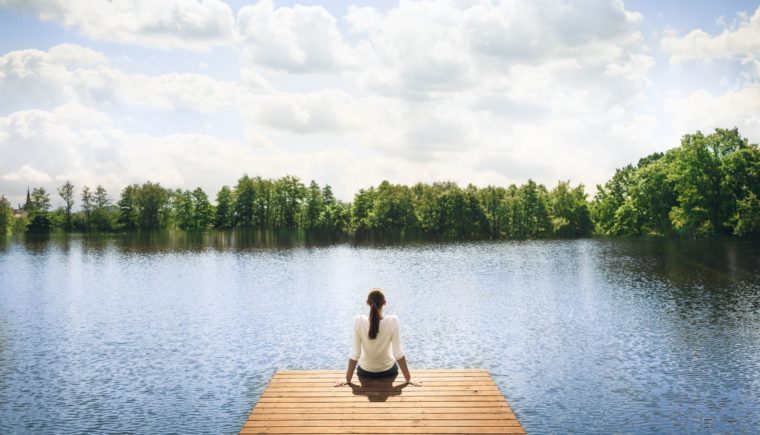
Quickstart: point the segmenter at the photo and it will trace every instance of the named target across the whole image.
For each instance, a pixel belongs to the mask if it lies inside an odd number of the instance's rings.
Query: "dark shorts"
[[[398,365],[394,363],[394,366],[387,370],[382,372],[370,372],[363,369],[359,366],[357,370],[358,377],[374,378],[395,377],[398,373]]]

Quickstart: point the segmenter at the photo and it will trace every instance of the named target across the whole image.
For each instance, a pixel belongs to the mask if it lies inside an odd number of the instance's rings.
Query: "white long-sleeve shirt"
[[[399,323],[398,317],[394,315],[384,316],[380,321],[378,333],[375,339],[370,339],[368,334],[369,328],[369,318],[365,315],[356,315],[353,322],[353,340],[350,358],[357,361],[362,369],[372,372],[382,372],[391,369],[396,361],[405,355],[400,342]]]

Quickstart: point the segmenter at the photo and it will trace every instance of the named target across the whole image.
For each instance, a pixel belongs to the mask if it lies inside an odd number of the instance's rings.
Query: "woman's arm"
[[[345,381],[339,381],[333,386],[337,387],[341,387],[345,385],[350,385],[353,375],[355,369],[357,364],[356,360],[350,358],[348,364]]]
[[[399,359],[397,361],[406,382],[412,385],[417,386],[422,386],[422,381],[412,379],[406,362],[405,355]]]
[[[394,357],[397,361],[406,382],[415,386],[422,386],[422,381],[412,380],[407,364],[404,353],[403,349],[400,342],[400,325],[397,324],[394,332],[392,338],[392,349]]]
[[[348,364],[345,381],[338,381],[335,385],[335,387],[339,387],[350,384],[355,369],[358,361],[361,355],[361,339],[359,333],[358,323],[359,319],[357,315],[354,319],[352,338],[352,348]]]

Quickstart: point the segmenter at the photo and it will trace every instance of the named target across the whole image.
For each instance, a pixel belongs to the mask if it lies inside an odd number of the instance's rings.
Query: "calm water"
[[[276,368],[344,368],[350,347],[351,316],[366,311],[363,301],[369,287],[382,286],[388,298],[387,312],[398,314],[402,321],[402,339],[412,370],[416,367],[485,367],[490,371],[529,433],[571,432],[760,432],[760,244],[732,241],[691,242],[599,240],[369,246],[335,245],[302,245],[277,239],[215,234],[202,236],[157,236],[140,239],[71,239],[40,241],[17,241],[0,246],[0,433],[35,432],[231,433],[237,431]]]

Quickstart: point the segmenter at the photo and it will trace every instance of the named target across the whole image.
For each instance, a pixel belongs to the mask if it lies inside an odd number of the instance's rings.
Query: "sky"
[[[135,0],[0,0],[0,190],[14,205],[22,202],[28,188],[43,187],[52,193],[54,207],[62,203],[55,189],[69,179],[78,187],[103,185],[115,201],[125,185],[153,181],[174,189],[203,188],[213,198],[222,185],[232,185],[244,174],[275,178],[290,174],[332,186],[339,199],[350,201],[356,191],[387,180],[396,183],[448,181],[479,186],[520,184],[532,179],[551,187],[561,180],[584,184],[590,195],[619,168],[653,152],[674,148],[685,133],[735,127],[754,144],[760,142],[760,2],[754,1],[446,1],[305,1]]]

